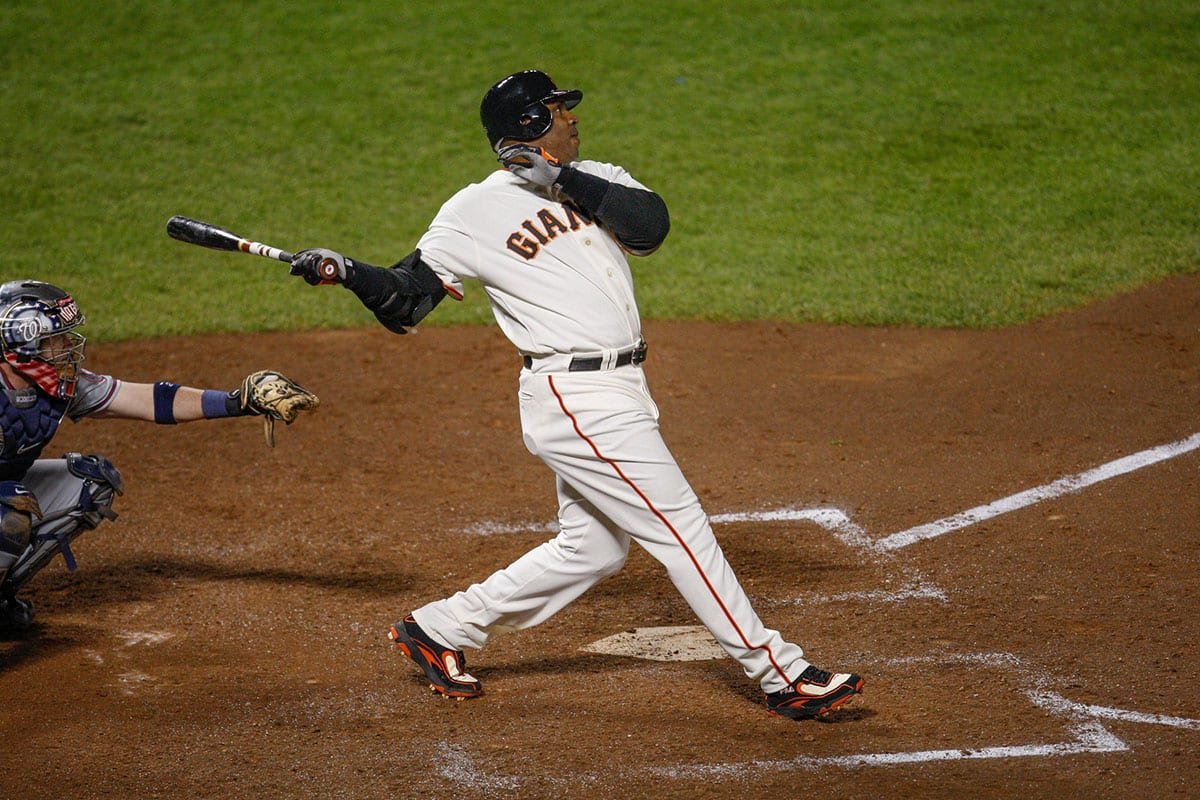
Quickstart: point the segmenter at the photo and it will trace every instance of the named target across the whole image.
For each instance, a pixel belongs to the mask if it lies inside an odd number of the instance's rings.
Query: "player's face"
[[[579,137],[577,131],[578,118],[560,102],[548,104],[553,116],[550,131],[530,144],[542,147],[564,164],[570,164],[578,159],[579,151]]]
[[[85,337],[72,331],[44,337],[40,342],[39,355],[41,359],[55,368],[60,378],[69,379],[75,376],[79,364],[84,358]]]

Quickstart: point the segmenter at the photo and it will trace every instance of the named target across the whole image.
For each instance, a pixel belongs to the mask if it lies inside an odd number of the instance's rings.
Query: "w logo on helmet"
[[[43,332],[42,316],[28,316],[26,317],[12,320],[10,329],[6,338],[13,342],[22,344],[36,342]]]

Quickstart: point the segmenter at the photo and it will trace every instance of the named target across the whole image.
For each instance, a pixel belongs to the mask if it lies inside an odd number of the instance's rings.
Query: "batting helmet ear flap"
[[[548,131],[552,124],[552,113],[545,103],[538,102],[526,108],[516,120],[517,126],[524,131],[527,139],[536,139]],[[509,136],[505,138],[517,138]]]

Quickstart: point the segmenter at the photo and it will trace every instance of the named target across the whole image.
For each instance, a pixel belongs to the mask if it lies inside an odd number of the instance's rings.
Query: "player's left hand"
[[[293,255],[289,272],[302,278],[311,285],[342,283],[347,277],[349,259],[334,251],[321,248],[313,248],[300,251]]]
[[[552,155],[542,148],[520,143],[506,145],[498,151],[498,160],[505,168],[518,177],[530,183],[545,187],[552,187],[559,178],[562,170],[560,162]]]
[[[274,447],[274,422],[278,420],[290,425],[301,412],[315,409],[319,404],[319,398],[283,374],[269,370],[262,370],[250,374],[244,379],[238,392],[242,411],[247,414],[262,415],[264,419],[264,433],[269,446]]]

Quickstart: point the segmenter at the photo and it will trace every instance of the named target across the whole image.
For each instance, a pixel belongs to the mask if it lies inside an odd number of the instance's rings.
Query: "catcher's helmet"
[[[563,102],[569,110],[573,108],[583,99],[582,91],[575,89],[561,90],[547,74],[538,70],[526,70],[508,76],[491,87],[482,100],[480,111],[481,119],[490,143],[494,150],[504,138],[527,141],[539,138],[549,130],[553,121],[548,103]]]
[[[36,361],[50,365],[65,384],[64,390],[69,391],[74,380],[76,367],[84,358],[85,337],[73,330],[86,321],[72,296],[52,284],[30,280],[15,280],[0,285],[0,349],[8,361],[18,368]]]

